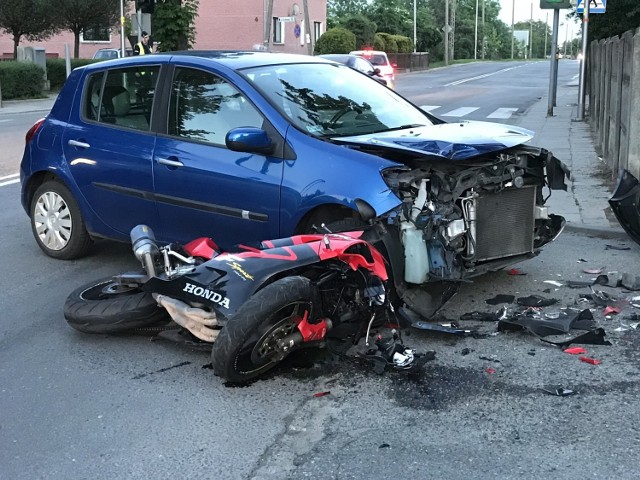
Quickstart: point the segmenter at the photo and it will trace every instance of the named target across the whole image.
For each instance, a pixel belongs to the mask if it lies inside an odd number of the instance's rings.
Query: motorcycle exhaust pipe
[[[159,255],[159,250],[156,243],[154,234],[151,228],[145,225],[138,225],[131,230],[130,235],[133,251],[135,256],[142,264],[149,278],[156,276],[154,259]]]

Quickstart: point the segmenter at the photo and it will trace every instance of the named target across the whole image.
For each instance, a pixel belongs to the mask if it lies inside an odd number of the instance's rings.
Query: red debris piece
[[[497,373],[495,372],[497,371],[493,368],[489,368],[491,367],[485,369],[486,373],[491,374]]]
[[[621,309],[618,307],[610,306],[608,306],[604,309],[603,314],[604,315],[616,314],[620,313]]]
[[[319,392],[314,394],[313,396],[317,398],[318,397],[322,397],[330,394],[330,391],[325,391],[323,392]]]
[[[509,275],[525,275],[527,274],[523,272],[516,268],[513,268],[507,271],[508,276]]]
[[[568,348],[564,350],[564,353],[572,354],[573,355],[577,355],[587,353],[587,350],[581,347],[571,347],[573,348]]]
[[[579,359],[580,361],[594,365],[598,365],[602,363],[600,360],[599,360],[584,356],[580,356]]]

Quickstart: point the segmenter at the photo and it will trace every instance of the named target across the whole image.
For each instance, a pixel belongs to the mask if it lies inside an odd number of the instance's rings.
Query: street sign
[[[540,9],[567,9],[572,8],[571,0],[540,0]]]
[[[606,0],[589,0],[589,14],[603,13],[607,12],[606,11]],[[581,14],[584,13],[584,0],[578,0],[577,8],[576,12]]]
[[[290,22],[294,22],[296,21],[296,17],[294,16],[290,16],[288,17],[278,17],[278,22],[285,23]]]

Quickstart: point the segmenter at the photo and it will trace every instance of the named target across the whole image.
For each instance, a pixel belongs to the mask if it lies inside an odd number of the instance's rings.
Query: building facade
[[[326,29],[326,0],[199,0],[199,14],[195,22],[196,38],[194,49],[211,50],[247,50],[263,48],[279,52],[310,54],[312,46]],[[120,48],[121,40],[119,28],[111,28],[105,27],[82,33],[80,40],[80,58],[92,58],[94,53],[100,48]],[[44,48],[48,57],[65,58],[65,45],[69,45],[69,51],[73,53],[74,37],[71,32],[63,32],[43,42],[28,42],[23,37],[19,45]],[[13,38],[3,32],[0,36],[0,58],[13,58]],[[307,27],[305,19],[308,15],[310,28]],[[125,41],[126,48],[131,48],[129,42]],[[305,3],[308,9],[307,16],[304,10]]]

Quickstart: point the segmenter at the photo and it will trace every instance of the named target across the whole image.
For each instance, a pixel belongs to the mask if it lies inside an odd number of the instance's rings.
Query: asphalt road
[[[496,333],[494,322],[459,322],[483,335],[461,337],[415,331],[405,331],[404,342],[422,354],[435,351],[435,358],[412,372],[373,374],[370,366],[337,344],[305,361],[294,359],[264,379],[244,388],[228,388],[206,368],[210,353],[191,346],[141,336],[119,337],[83,335],[67,327],[61,312],[68,292],[87,281],[137,267],[128,245],[99,241],[92,256],[64,263],[44,256],[33,241],[26,216],[19,203],[19,184],[0,186],[0,243],[3,254],[0,303],[0,478],[23,479],[201,478],[205,479],[398,478],[637,478],[637,457],[640,450],[640,413],[637,408],[640,333],[626,317],[639,310],[623,302],[621,313],[608,319],[596,308],[595,315],[613,346],[585,346],[588,356],[603,361],[600,365],[588,365],[524,332]],[[640,247],[628,240],[564,234],[537,257],[518,266],[527,275],[511,276],[504,271],[487,275],[464,287],[441,313],[444,322],[471,311],[493,312],[498,308],[484,302],[498,293],[520,296],[536,294],[560,300],[544,311],[553,314],[590,290],[566,288],[566,281],[593,278],[582,269],[600,267],[612,277],[637,269]],[[495,75],[494,93],[474,97],[472,107],[486,101],[486,109],[501,107],[496,90],[510,91],[516,76],[533,67],[525,66]],[[455,67],[442,84],[484,74],[486,65]],[[545,87],[543,78],[538,87],[518,88],[520,109]],[[576,391],[572,397],[549,396],[539,389],[545,386],[559,386]],[[405,76],[425,84],[442,70]],[[620,297],[629,296],[619,288],[598,287]],[[3,151],[9,148],[7,137],[0,137]],[[443,89],[464,91],[464,84]],[[312,394],[328,391],[328,395],[316,399]],[[606,249],[608,245],[629,250]],[[544,281],[562,282],[559,287]]]

